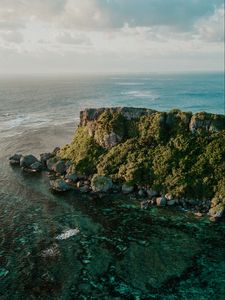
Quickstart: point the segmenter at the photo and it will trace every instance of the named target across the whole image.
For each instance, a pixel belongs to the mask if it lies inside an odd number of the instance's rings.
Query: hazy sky
[[[218,0],[0,0],[0,73],[34,73],[85,72],[146,72],[191,71],[224,70],[224,0]]]

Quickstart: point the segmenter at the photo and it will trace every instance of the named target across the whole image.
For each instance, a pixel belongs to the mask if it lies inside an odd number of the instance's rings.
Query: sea
[[[98,198],[73,192],[61,195],[50,193],[47,174],[31,176],[23,173],[19,168],[12,168],[7,161],[11,154],[17,153],[38,155],[70,142],[79,121],[79,112],[86,108],[121,106],[152,108],[161,111],[168,111],[174,108],[195,112],[204,111],[212,113],[224,114],[224,73],[166,74],[150,74],[52,75],[30,75],[0,76],[0,300],[61,299],[168,299],[225,300],[225,222],[211,223],[207,217],[199,218],[188,212],[161,208],[141,209],[139,200],[132,196],[128,197],[114,195]]]

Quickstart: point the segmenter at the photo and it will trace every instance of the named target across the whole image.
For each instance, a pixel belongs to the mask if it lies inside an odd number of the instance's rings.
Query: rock
[[[100,176],[96,174],[97,175],[94,175],[91,181],[91,187],[94,192],[108,192],[113,187],[113,183],[110,177],[102,176]]]
[[[158,192],[154,191],[156,190],[151,189],[147,189],[147,195],[150,197],[154,197],[158,196]]]
[[[33,172],[38,172],[42,171],[42,163],[40,162],[36,162],[34,163],[30,166],[31,170],[35,171]]]
[[[66,179],[72,182],[76,182],[78,178],[76,173],[70,173],[72,174],[67,174],[65,175],[65,179]]]
[[[157,206],[166,206],[167,202],[165,197],[158,197],[157,199],[156,197],[156,202]]]
[[[172,200],[173,198],[171,194],[167,193],[165,196],[166,199],[168,200]]]
[[[54,156],[54,154],[50,153],[44,153],[40,154],[40,160],[44,167],[45,166],[46,168],[46,164],[47,160],[48,160]]]
[[[67,169],[64,161],[60,160],[58,161],[52,166],[52,170],[57,173],[61,175],[65,174],[66,170]]]
[[[138,194],[141,198],[142,197],[146,196],[146,191],[144,189],[140,189],[138,192]]]
[[[63,192],[68,191],[72,188],[62,179],[57,179],[55,180],[51,180],[50,183],[51,189],[58,192]]]
[[[33,163],[38,162],[38,159],[34,156],[31,154],[30,155],[22,156],[20,160],[20,166],[22,167],[26,167],[24,168],[30,167]]]
[[[124,183],[122,186],[122,191],[124,194],[128,194],[133,192],[134,190],[134,186],[131,185],[127,183]]]
[[[175,205],[176,201],[173,199],[169,200],[168,199],[167,204],[168,206],[172,206]]]
[[[193,214],[198,217],[202,217],[204,215],[200,212],[197,212]]]
[[[91,190],[90,189],[88,185],[84,185],[79,188],[79,189],[81,193],[87,193]]]
[[[83,182],[82,181],[78,181],[77,183],[77,187],[78,189],[82,187],[83,186]]]
[[[219,218],[222,217],[223,214],[225,209],[225,205],[222,203],[220,203],[210,209],[208,213],[209,215],[210,216],[215,218]]]
[[[54,156],[54,157],[49,158],[46,162],[46,167],[47,165],[48,170],[53,171],[53,166],[57,163],[59,159],[58,158]]]
[[[190,121],[189,128],[192,133],[195,133],[203,130],[204,131],[208,132],[211,124],[211,115],[204,112],[200,112],[202,113],[197,113],[192,116]]]
[[[23,155],[17,154],[14,155],[9,158],[9,163],[12,165],[20,165],[20,160],[22,156]]]
[[[122,138],[120,136],[113,132],[112,132],[109,134],[105,135],[103,140],[102,142],[102,146],[106,148],[107,149],[109,149],[113,147],[119,143],[120,141],[121,143]]]
[[[60,150],[60,148],[59,147],[55,147],[52,153],[53,155],[57,155],[57,154]]]
[[[211,202],[211,208],[217,206],[219,204],[220,200],[220,199],[216,197],[212,199]]]

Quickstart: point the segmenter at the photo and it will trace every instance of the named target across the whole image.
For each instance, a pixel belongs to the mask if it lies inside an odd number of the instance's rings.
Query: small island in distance
[[[192,211],[196,216],[200,217],[207,214],[212,222],[223,216],[225,205],[225,180],[224,176],[225,168],[225,116],[203,112],[193,114],[175,109],[168,112],[161,112],[149,109],[128,107],[86,109],[80,112],[80,122],[71,143],[61,148],[57,148],[51,153],[42,153],[39,160],[32,155],[26,155],[16,154],[9,158],[10,164],[14,166],[19,165],[26,173],[37,173],[45,170],[49,177],[51,190],[58,192],[63,192],[76,189],[82,193],[91,193],[95,195],[113,194],[120,193],[130,195],[135,195],[140,202],[140,207],[145,209],[153,205],[175,207],[184,210]]]

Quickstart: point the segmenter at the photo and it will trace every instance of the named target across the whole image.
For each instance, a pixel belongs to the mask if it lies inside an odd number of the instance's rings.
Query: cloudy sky
[[[0,73],[51,73],[70,72],[74,73],[85,72],[130,72],[221,71],[224,67],[223,57],[224,45],[224,0],[219,0],[0,0]]]

